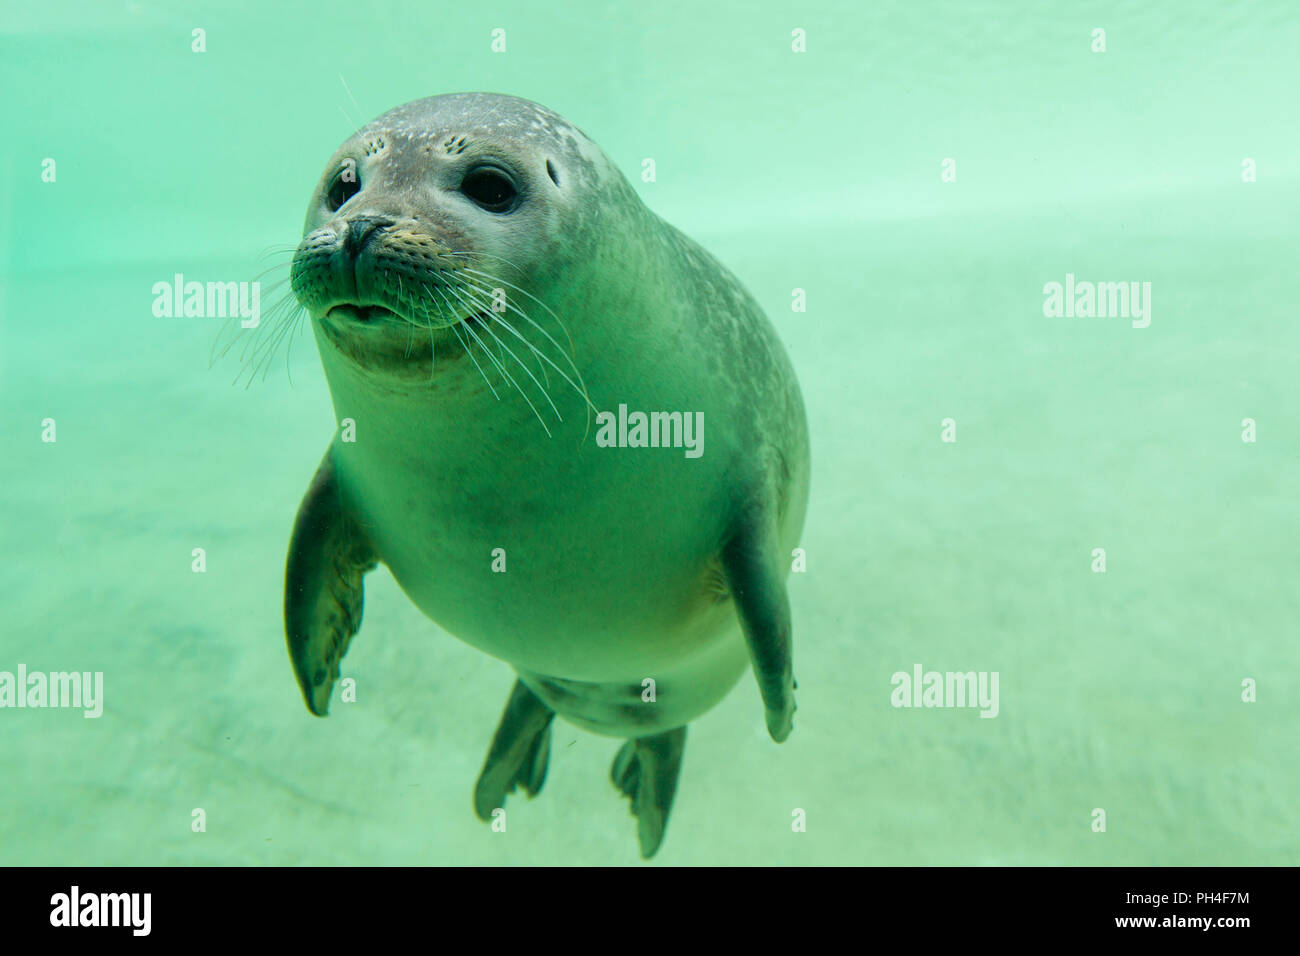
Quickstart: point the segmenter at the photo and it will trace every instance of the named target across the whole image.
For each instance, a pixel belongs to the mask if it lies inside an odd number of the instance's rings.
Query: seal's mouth
[[[348,327],[359,329],[368,327],[377,329],[389,326],[395,326],[404,329],[412,326],[421,330],[441,330],[455,326],[488,324],[493,316],[485,309],[466,314],[454,316],[437,325],[402,314],[382,305],[341,302],[331,306],[323,313],[323,319],[345,331]]]
[[[319,327],[326,337],[339,352],[363,368],[393,372],[399,370],[427,375],[433,349],[440,355],[453,355],[466,348],[500,340],[505,333],[488,331],[493,317],[485,310],[451,317],[433,325],[426,319],[371,302],[342,301],[331,304],[320,314]]]
[[[365,325],[388,323],[398,323],[404,321],[401,316],[386,307],[375,305],[358,305],[350,303],[342,303],[333,306],[326,311],[325,317],[340,322],[353,322]]]

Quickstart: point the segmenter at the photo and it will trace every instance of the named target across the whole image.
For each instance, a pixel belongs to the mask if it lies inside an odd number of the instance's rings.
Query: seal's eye
[[[461,190],[468,198],[487,211],[498,213],[508,212],[514,207],[518,194],[513,183],[501,170],[488,166],[483,166],[472,170],[467,174],[461,185]]]
[[[347,166],[337,174],[326,195],[326,202],[330,211],[334,212],[360,191],[359,181],[354,166]]]

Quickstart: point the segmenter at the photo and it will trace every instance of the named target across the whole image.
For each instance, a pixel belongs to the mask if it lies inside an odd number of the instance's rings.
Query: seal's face
[[[530,320],[520,303],[544,303],[563,251],[562,236],[574,217],[574,195],[600,178],[587,139],[556,115],[535,104],[509,97],[454,95],[417,101],[383,115],[343,144],[327,166],[309,205],[303,237],[292,260],[291,288],[331,346],[367,371],[427,375],[431,358],[445,342],[453,348],[521,340]]]

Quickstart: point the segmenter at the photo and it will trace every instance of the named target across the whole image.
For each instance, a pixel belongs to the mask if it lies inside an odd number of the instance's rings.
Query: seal
[[[682,764],[686,724],[718,703],[752,665],[772,739],[787,739],[795,712],[790,613],[785,582],[809,497],[809,448],[804,408],[790,360],[759,306],[727,268],[645,206],[612,162],[576,127],[541,105],[506,95],[475,93],[425,98],[388,111],[347,139],[331,159],[312,197],[290,271],[291,290],[310,318],[339,427],[298,510],[287,559],[284,610],[289,656],[310,712],[324,716],[344,652],[361,625],[364,575],[381,561],[420,610],[449,633],[510,664],[518,674],[474,791],[474,811],[488,821],[518,785],[535,796],[546,778],[553,717],[626,740],[613,763],[612,781],[632,802],[642,856],[652,856],[662,842]]]

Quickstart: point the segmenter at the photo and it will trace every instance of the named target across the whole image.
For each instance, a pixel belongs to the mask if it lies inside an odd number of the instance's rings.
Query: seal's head
[[[432,356],[473,347],[475,341],[522,341],[535,312],[547,302],[552,286],[566,276],[570,264],[591,259],[589,244],[599,232],[587,226],[605,193],[626,201],[631,189],[595,144],[562,117],[530,101],[502,94],[450,94],[414,101],[383,114],[347,140],[331,158],[309,204],[302,240],[292,260],[291,288],[323,335],[322,348],[330,347],[367,372],[403,377],[428,376]]]

